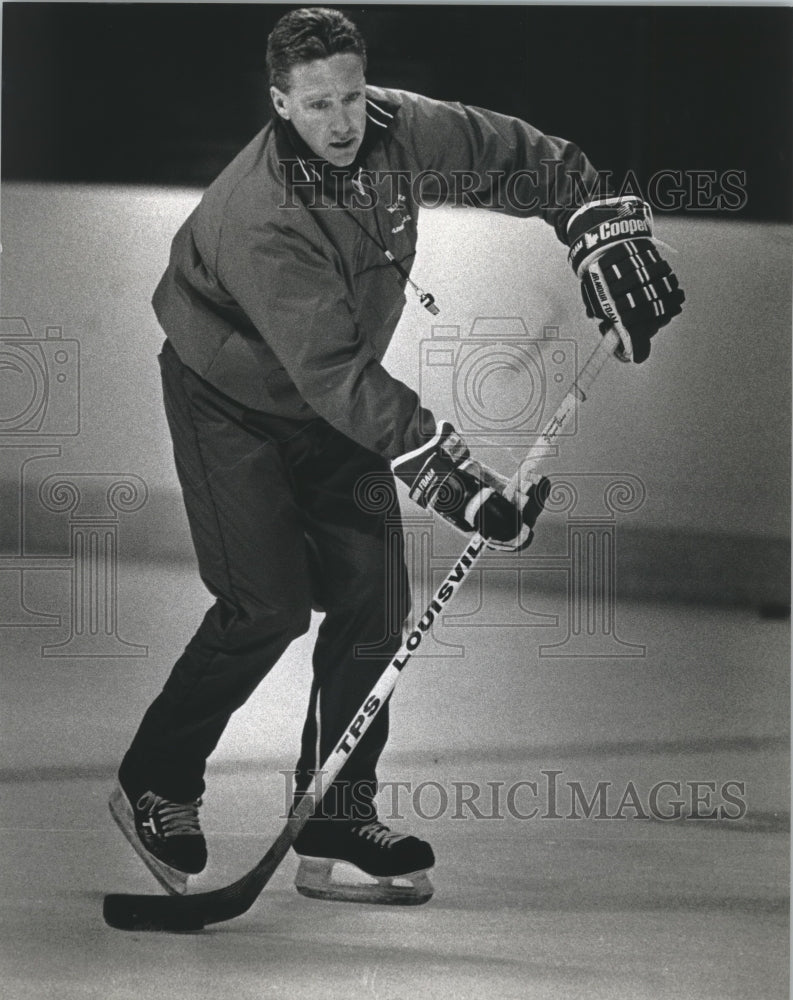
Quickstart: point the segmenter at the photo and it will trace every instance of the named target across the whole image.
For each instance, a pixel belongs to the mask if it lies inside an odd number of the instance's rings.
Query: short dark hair
[[[341,53],[352,53],[360,56],[365,71],[366,65],[366,49],[364,39],[356,26],[338,10],[317,7],[292,10],[280,18],[269,35],[266,54],[266,65],[270,83],[283,92],[288,92],[290,70],[295,65],[329,57]]]

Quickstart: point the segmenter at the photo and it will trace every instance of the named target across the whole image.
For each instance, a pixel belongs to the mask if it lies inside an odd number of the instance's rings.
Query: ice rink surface
[[[436,851],[435,898],[424,907],[400,908],[319,902],[299,897],[292,886],[297,861],[290,854],[249,914],[191,935],[125,933],[105,927],[100,910],[105,892],[158,892],[155,884],[114,826],[105,805],[120,753],[207,600],[189,568],[125,567],[119,603],[127,636],[147,636],[148,656],[136,659],[62,659],[41,656],[48,629],[4,629],[2,742],[2,996],[8,1000],[123,1000],[155,995],[187,1000],[223,998],[521,998],[633,1000],[786,997],[788,993],[788,709],[789,623],[738,609],[619,603],[623,637],[646,646],[643,658],[577,660],[538,656],[538,643],[554,640],[554,628],[443,628],[440,635],[465,647],[460,658],[419,658],[407,669],[393,698],[393,739],[382,763],[381,817],[430,839]],[[231,882],[255,863],[279,830],[286,792],[282,771],[292,766],[308,679],[311,633],[293,647],[227,731],[210,768],[203,819],[211,854],[210,867],[194,882],[197,890]],[[545,594],[532,599],[537,616],[559,616],[563,595]],[[605,797],[586,819],[572,787],[592,798],[600,782]],[[660,782],[677,782],[682,792],[679,820],[660,817],[674,812],[669,785],[650,799]]]
[[[22,321],[32,348],[73,358],[75,378],[54,393],[40,437],[4,439],[0,502],[6,518],[0,566],[0,899],[0,996],[5,1000],[300,998],[559,1000],[769,1000],[788,996],[790,621],[757,613],[763,601],[788,601],[789,473],[790,233],[786,226],[665,218],[661,236],[678,250],[679,271],[689,298],[685,313],[645,371],[605,371],[578,437],[569,439],[550,475],[595,475],[601,521],[603,476],[641,485],[649,500],[597,529],[619,533],[618,593],[611,640],[586,635],[571,657],[568,598],[560,577],[570,525],[549,511],[527,558],[546,562],[513,589],[492,571],[466,583],[447,620],[402,677],[392,703],[392,735],[381,766],[383,820],[431,839],[437,858],[434,899],[424,907],[401,909],[310,901],[296,895],[291,855],[247,915],[193,935],[128,934],[105,927],[100,911],[107,892],[158,892],[158,888],[111,821],[106,802],[121,755],[209,602],[191,565],[154,360],[162,338],[148,305],[175,230],[200,196],[196,191],[5,185],[3,308]],[[552,232],[541,224],[449,209],[425,215],[414,277],[437,293],[446,330],[476,343],[475,319],[523,317],[534,340],[548,330],[588,343],[579,290]],[[227,885],[257,862],[279,830],[288,794],[285,775],[294,764],[309,685],[312,633],[297,641],[230,726],[211,762],[202,817],[212,858],[195,889]],[[454,383],[430,384],[430,323],[419,309],[407,312],[388,365],[440,414],[452,413]],[[70,545],[93,518],[119,547],[117,602],[88,587]],[[76,611],[96,616],[103,599],[119,639],[112,656],[64,656]],[[432,552],[428,570],[445,573],[460,551]],[[685,593],[688,604],[634,599]],[[116,563],[93,561],[97,578]],[[526,385],[518,379],[510,390],[520,402]],[[747,282],[746,257],[759,264]],[[520,456],[504,454],[510,474]]]

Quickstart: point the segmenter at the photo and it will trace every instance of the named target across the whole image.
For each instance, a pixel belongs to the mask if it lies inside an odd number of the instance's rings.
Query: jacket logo
[[[392,235],[403,231],[407,222],[412,221],[412,217],[408,212],[406,206],[406,199],[405,195],[399,194],[395,202],[387,206],[387,210],[391,216],[393,225],[391,231]]]

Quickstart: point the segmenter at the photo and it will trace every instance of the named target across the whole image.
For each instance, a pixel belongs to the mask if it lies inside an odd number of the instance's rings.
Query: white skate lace
[[[201,831],[198,816],[198,809],[202,802],[200,798],[192,802],[186,803],[178,803],[167,800],[148,790],[138,801],[138,809],[147,810],[151,815],[156,809],[164,837],[191,835],[201,835]]]
[[[378,821],[373,821],[356,828],[355,831],[359,836],[364,837],[383,847],[390,847],[395,843],[406,838],[407,835],[393,832],[386,826]]]

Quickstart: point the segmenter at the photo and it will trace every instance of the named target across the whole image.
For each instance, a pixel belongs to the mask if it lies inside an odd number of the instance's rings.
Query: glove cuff
[[[650,206],[636,195],[603,199],[587,203],[577,210],[570,219],[567,227],[568,257],[575,273],[580,278],[590,265],[610,246],[637,238],[653,239],[653,224]]]
[[[431,439],[417,448],[398,456],[391,460],[391,471],[410,485],[410,476],[415,477],[421,469],[429,456],[441,449],[454,463],[459,463],[469,457],[469,451],[463,440],[454,429],[450,422],[442,419],[437,425],[435,434]]]

